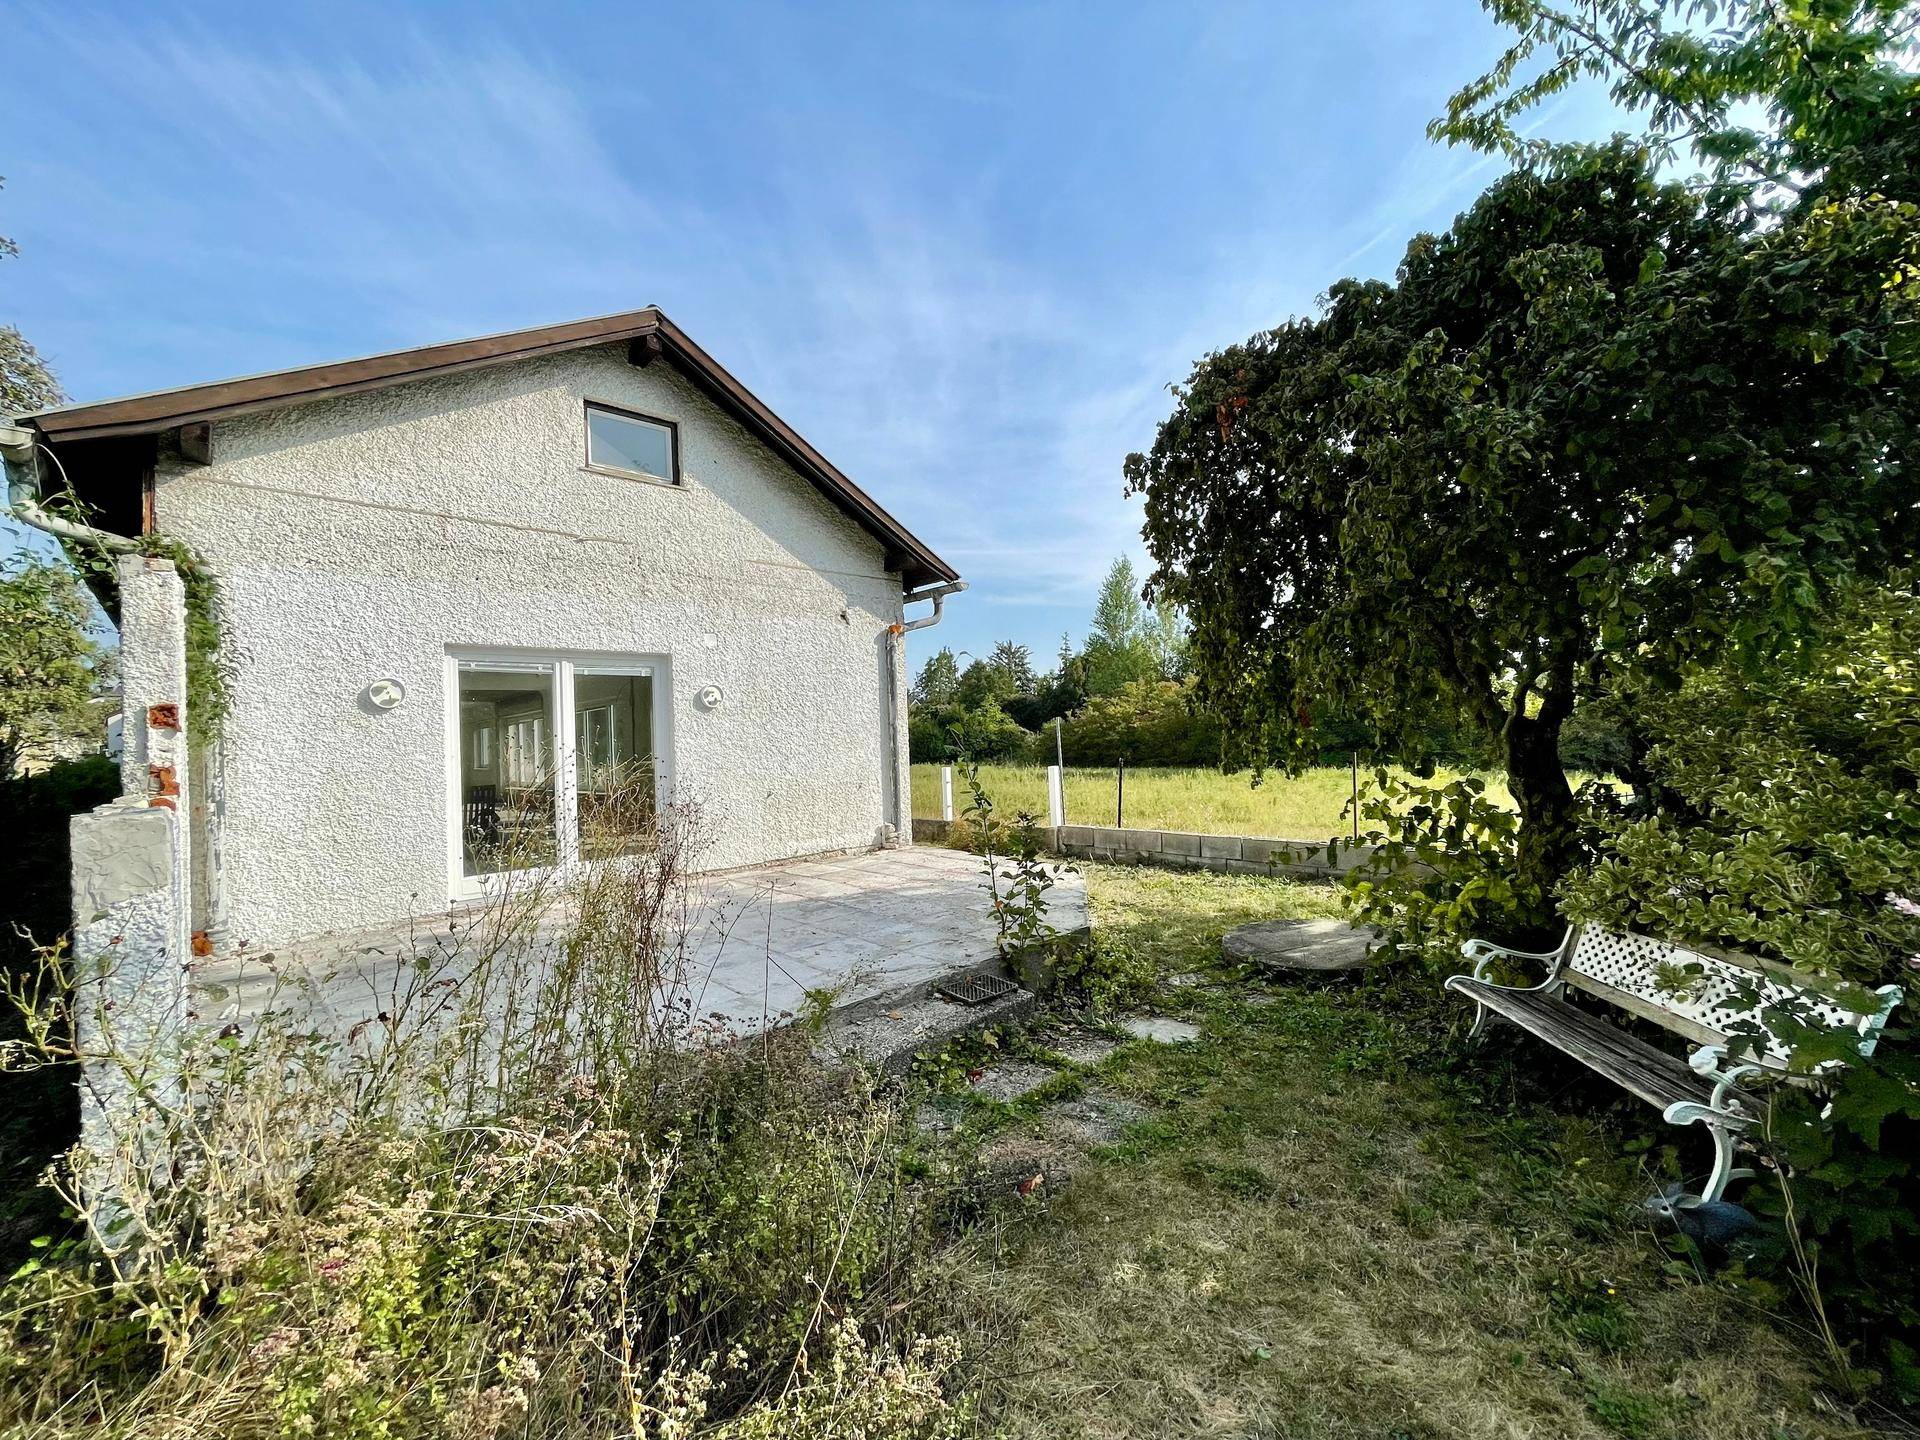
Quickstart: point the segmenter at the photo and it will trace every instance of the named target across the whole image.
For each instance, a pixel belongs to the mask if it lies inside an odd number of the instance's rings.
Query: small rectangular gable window
[[[670,483],[678,483],[677,450],[677,428],[671,422],[656,420],[590,402],[586,406],[587,442],[587,464],[594,469]]]

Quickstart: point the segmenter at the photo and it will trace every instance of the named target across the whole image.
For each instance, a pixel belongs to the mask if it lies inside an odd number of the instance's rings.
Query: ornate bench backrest
[[[1756,1012],[1796,997],[1807,1018],[1861,1033],[1861,1054],[1870,1055],[1899,991],[1894,985],[1877,992],[1882,1003],[1875,1011],[1857,1012],[1810,988],[1796,984],[1754,964],[1744,965],[1641,934],[1612,932],[1590,925],[1578,929],[1564,967],[1564,979],[1577,987],[1696,1040],[1711,1044],[1728,1043],[1730,1027],[1756,1018]],[[1784,1066],[1787,1050],[1769,1034],[1760,1060]],[[1734,1042],[1743,1046],[1753,1042],[1742,1036]]]

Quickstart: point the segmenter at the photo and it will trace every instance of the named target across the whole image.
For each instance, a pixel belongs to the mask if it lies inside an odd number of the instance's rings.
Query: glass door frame
[[[575,668],[597,673],[645,674],[650,678],[655,792],[665,804],[672,786],[671,673],[669,657],[659,654],[496,647],[447,647],[444,659],[445,705],[442,721],[445,756],[449,900],[474,901],[501,893],[508,882],[569,873],[586,864],[579,856]],[[474,875],[465,874],[465,839],[463,819],[463,759],[460,674],[462,666],[549,667],[553,678],[552,716],[556,863],[550,866]],[[495,736],[496,755],[501,737]]]

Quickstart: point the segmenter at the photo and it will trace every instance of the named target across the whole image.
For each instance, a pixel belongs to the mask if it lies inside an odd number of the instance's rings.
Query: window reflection
[[[512,667],[463,662],[459,668],[459,692],[463,874],[471,876],[550,865],[556,862],[554,703],[555,679],[552,666]]]

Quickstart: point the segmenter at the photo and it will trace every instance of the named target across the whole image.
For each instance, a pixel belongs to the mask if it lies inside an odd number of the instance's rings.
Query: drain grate
[[[1017,987],[1013,980],[992,974],[977,973],[941,983],[936,987],[936,994],[965,1005],[976,1006],[1001,997],[1014,991]]]

